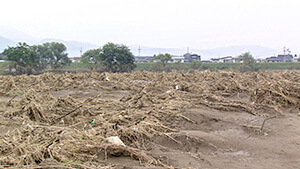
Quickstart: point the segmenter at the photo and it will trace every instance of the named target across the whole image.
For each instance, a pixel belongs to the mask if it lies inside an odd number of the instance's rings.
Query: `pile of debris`
[[[281,109],[290,108],[296,110],[300,110],[300,75],[296,72],[272,72],[250,73],[246,74],[234,72],[206,72],[181,73],[177,72],[163,73],[138,72],[118,74],[105,73],[101,74],[95,72],[74,74],[59,74],[47,73],[36,76],[1,76],[0,92],[2,96],[0,104],[2,117],[18,121],[22,124],[0,137],[0,165],[7,167],[39,166],[46,162],[48,166],[64,166],[80,168],[95,168],[108,166],[106,159],[111,156],[127,156],[140,161],[146,166],[153,166],[170,167],[157,158],[152,157],[148,150],[154,136],[163,135],[167,133],[180,131],[172,123],[172,119],[192,120],[180,114],[187,109],[199,106],[204,106],[214,109],[227,111],[246,112],[255,115],[265,115],[264,109],[271,109],[274,114],[281,113]],[[100,91],[98,95],[89,96],[84,98],[76,98],[69,95],[65,97],[55,97],[50,92],[67,90],[80,91]],[[115,91],[117,90],[129,91],[131,93],[119,99],[107,99],[102,97],[101,91]]]

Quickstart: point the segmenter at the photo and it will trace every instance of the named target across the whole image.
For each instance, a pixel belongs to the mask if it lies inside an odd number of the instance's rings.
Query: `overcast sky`
[[[80,0],[2,0],[0,3],[1,7],[0,14],[0,25],[9,26],[40,38],[52,38],[90,42],[100,46],[107,42],[122,43],[126,45],[131,45],[135,44],[156,47],[194,48],[205,49],[237,45],[259,45],[276,49],[280,49],[284,46],[291,48],[292,52],[300,53],[300,0]]]

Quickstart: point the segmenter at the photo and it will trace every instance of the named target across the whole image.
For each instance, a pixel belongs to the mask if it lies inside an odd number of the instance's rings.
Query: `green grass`
[[[8,68],[9,68],[9,62],[0,62],[0,70],[4,70]]]
[[[262,70],[300,70],[300,62],[284,62],[282,63],[257,63],[257,64],[260,68]]]
[[[202,69],[205,70],[238,70],[238,69],[241,65],[243,63],[202,63]]]
[[[240,67],[242,63],[196,63],[198,64],[192,63],[168,63],[164,68],[161,63],[149,62],[146,63],[135,63],[137,67],[133,70],[136,71],[170,71],[175,70],[180,71],[203,70],[209,70],[213,71],[220,70],[224,70],[239,71],[239,67]],[[283,63],[256,63],[256,67],[258,68],[258,71],[268,70],[272,71],[295,70],[300,70],[300,62],[287,62]],[[87,72],[91,70],[91,65],[78,62],[75,62],[70,64],[70,65],[63,68],[55,71],[62,72],[68,71],[71,72]],[[9,62],[0,62],[0,74],[4,75],[8,73],[6,70],[9,68]]]
[[[135,63],[137,67],[134,69],[137,71],[144,71],[142,70],[148,71],[152,71],[150,70],[154,67],[155,63],[153,62],[148,62],[146,63]]]
[[[7,69],[9,69],[9,62],[0,62],[0,75],[7,75]]]
[[[181,71],[198,70],[237,70],[241,63],[198,63],[198,65],[196,65],[193,63],[168,63],[165,69],[166,70],[177,70]],[[158,63],[152,63],[136,63],[137,67],[136,66],[135,71],[159,71],[163,70],[162,66]]]
[[[168,63],[165,69],[163,70],[173,70],[171,69],[183,71],[196,70],[213,70],[211,71],[220,70],[233,70],[238,71],[240,66],[243,64],[241,63],[200,63],[200,65],[196,66],[193,67],[193,63]],[[282,63],[256,63],[256,67],[258,68],[258,71],[267,70],[275,71],[278,70],[300,70],[300,62],[286,62]],[[136,63],[137,67],[136,66],[135,71],[162,71],[163,69],[164,68],[160,67],[159,63],[155,63],[151,62],[153,63]]]

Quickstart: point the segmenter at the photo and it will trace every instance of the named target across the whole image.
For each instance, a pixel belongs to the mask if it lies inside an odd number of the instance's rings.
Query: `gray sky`
[[[135,44],[156,47],[192,48],[205,49],[236,45],[259,45],[272,48],[277,50],[286,46],[292,49],[292,53],[300,53],[300,0],[80,0],[1,0],[0,25],[9,26],[40,38],[54,38],[90,42],[100,46],[107,42],[122,43],[126,45],[133,45]]]

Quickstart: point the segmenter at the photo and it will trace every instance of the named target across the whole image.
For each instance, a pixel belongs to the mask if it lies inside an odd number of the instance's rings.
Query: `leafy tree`
[[[3,53],[4,54],[6,55],[6,60],[12,62],[12,67],[16,69],[18,74],[19,73],[22,74],[22,73],[26,73],[31,74],[33,70],[33,68],[36,68],[39,63],[39,57],[38,55],[28,44],[19,42],[16,47],[8,47],[8,49],[5,49]]]
[[[134,63],[134,57],[130,50],[127,46],[123,45],[120,45],[112,43],[107,43],[101,48],[100,49],[99,60],[102,66],[103,65],[105,67],[106,71],[115,72],[127,72],[133,70],[136,66]]]
[[[129,48],[124,45],[120,45],[112,43],[107,43],[102,47],[98,49],[92,49],[85,52],[82,57],[81,62],[86,63],[94,63],[96,67],[97,66],[102,66],[104,69],[104,71],[117,72],[127,72],[133,70],[136,66],[134,63],[134,57]]]
[[[91,49],[83,53],[82,57],[81,58],[81,62],[86,63],[93,63],[97,64],[100,60],[100,49]]]
[[[62,43],[53,42],[49,44],[53,55],[50,57],[52,62],[53,67],[55,68],[59,68],[71,63],[71,61],[68,57],[68,54],[66,52],[66,46]]]
[[[71,63],[71,61],[68,57],[66,52],[66,48],[64,44],[55,42],[51,42],[53,43],[45,43],[41,45],[37,45],[31,46],[25,43],[20,43],[15,47],[7,47],[9,48],[4,50],[3,54],[7,55],[6,60],[11,61],[11,67],[16,69],[18,74],[26,73],[30,74],[34,71],[41,70],[45,69],[48,65],[52,67],[53,68],[60,68],[66,65]]]
[[[39,63],[38,67],[40,70],[44,69],[49,65],[50,65],[51,60],[50,57],[52,55],[51,50],[46,47],[44,46],[46,45],[35,45],[31,47],[33,51],[35,51],[39,57]]]
[[[243,62],[243,63],[240,67],[240,71],[242,72],[255,71],[256,69],[255,65],[256,61],[250,52],[246,52],[246,53],[241,54],[238,58],[242,60]]]
[[[163,54],[160,54],[156,56],[155,54],[154,57],[155,59],[160,61],[163,65],[165,67],[168,61],[170,61],[172,58],[171,54],[167,53]]]
[[[57,69],[55,68],[60,68],[67,65],[71,63],[71,61],[68,57],[68,55],[66,52],[66,46],[62,43],[54,42],[50,42],[52,43],[45,43],[41,45],[34,46],[32,47],[35,52],[39,55],[40,61],[40,68],[42,69],[46,68],[46,66],[50,65],[52,68]]]

